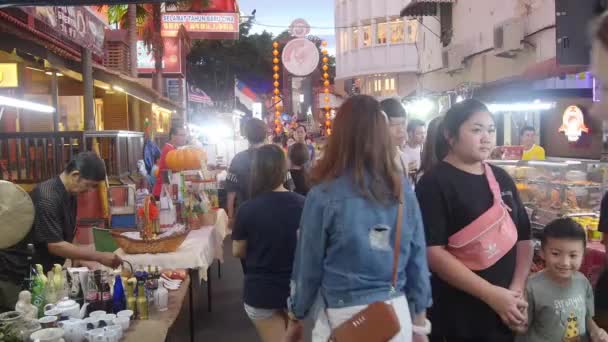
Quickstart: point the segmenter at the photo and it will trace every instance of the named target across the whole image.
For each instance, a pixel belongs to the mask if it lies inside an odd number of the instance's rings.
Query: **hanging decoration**
[[[330,87],[329,74],[329,64],[328,66],[329,61],[327,48],[327,42],[323,40],[322,44],[323,48],[322,49],[322,80],[324,96],[324,102],[325,126],[325,132],[327,136],[331,135],[332,129],[331,111],[330,100],[330,92],[329,85]]]
[[[275,41],[272,45],[273,47],[273,69],[274,73],[273,77],[274,81],[273,101],[275,112],[275,118],[274,122],[275,126],[275,132],[278,136],[283,130],[281,119],[281,109],[282,109],[280,93],[280,70],[279,49],[279,43]]]

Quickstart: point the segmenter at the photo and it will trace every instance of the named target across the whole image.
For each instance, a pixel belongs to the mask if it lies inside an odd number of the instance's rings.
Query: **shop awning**
[[[522,73],[521,78],[525,80],[538,80],[545,79],[553,77],[559,77],[565,75],[571,74],[575,74],[589,70],[589,66],[585,65],[559,65],[555,57],[535,64],[529,67]]]
[[[412,0],[400,13],[400,17],[409,17],[432,16],[437,16],[439,13],[438,8],[438,4],[445,3],[454,3],[456,0]]]
[[[184,110],[184,107],[163,96],[158,92],[142,82],[140,79],[127,76],[116,71],[111,70],[99,64],[94,64],[93,69],[94,69],[93,76],[94,79],[111,85],[115,90],[122,91],[143,101],[151,103],[155,103],[170,110]]]

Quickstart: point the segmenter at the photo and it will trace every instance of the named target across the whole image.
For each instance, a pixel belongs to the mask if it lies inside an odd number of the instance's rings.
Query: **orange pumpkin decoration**
[[[167,168],[176,171],[177,169],[177,151],[175,150],[171,150],[167,155],[165,161]]]
[[[182,149],[170,151],[167,155],[167,167],[174,171],[193,170],[200,169],[203,161],[206,160],[206,154],[204,150],[196,148],[182,148]]]

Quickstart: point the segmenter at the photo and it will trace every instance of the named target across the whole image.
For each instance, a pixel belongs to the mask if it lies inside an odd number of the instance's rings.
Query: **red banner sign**
[[[103,49],[106,24],[94,13],[87,7],[81,6],[58,6],[38,7],[33,7],[33,12],[36,18],[44,22],[56,31],[57,35],[92,51],[92,53],[99,56],[103,56]]]
[[[193,39],[200,39],[209,38],[210,34],[238,34],[239,30],[239,13],[195,13],[164,13],[162,16],[162,29],[161,33],[163,37],[176,37],[181,26],[183,26]]]
[[[181,43],[176,38],[164,38],[163,74],[182,74],[184,70],[182,63],[183,60]],[[137,46],[137,51],[138,73],[153,73],[155,70],[155,60],[153,51],[148,51],[143,41],[138,41]]]

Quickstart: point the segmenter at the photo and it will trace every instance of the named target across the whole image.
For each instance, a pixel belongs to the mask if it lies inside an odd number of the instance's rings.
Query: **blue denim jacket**
[[[288,308],[298,319],[302,319],[310,312],[319,291],[328,308],[336,308],[363,305],[396,297],[405,293],[413,315],[418,314],[430,307],[432,299],[423,225],[417,199],[405,177],[403,189],[405,204],[396,291],[392,292],[391,287],[393,265],[394,229],[396,224],[398,205],[384,205],[365,198],[358,192],[349,176],[343,176],[332,181],[313,187],[308,194],[302,216],[291,282],[291,296],[288,300]]]

